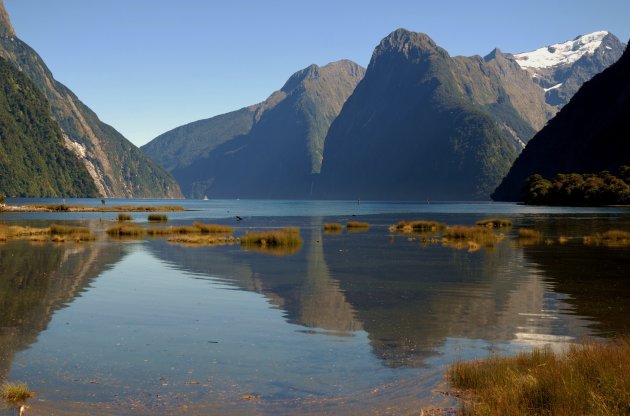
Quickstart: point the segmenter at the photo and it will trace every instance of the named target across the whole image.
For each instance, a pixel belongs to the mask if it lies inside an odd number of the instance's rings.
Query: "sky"
[[[58,80],[67,86],[105,122],[113,126],[136,145],[141,146],[161,134],[178,126],[231,111],[263,101],[295,72],[311,64],[323,65],[341,59],[350,59],[367,67],[373,51],[383,37],[400,27],[427,34],[452,55],[485,55],[497,46],[504,52],[517,53],[572,39],[578,35],[606,29],[627,43],[630,38],[630,0],[543,0],[512,1],[398,0],[320,0],[316,1],[260,0],[4,0],[18,37],[36,50]]]

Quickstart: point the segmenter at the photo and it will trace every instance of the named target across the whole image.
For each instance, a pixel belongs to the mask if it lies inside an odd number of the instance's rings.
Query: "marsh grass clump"
[[[168,216],[164,214],[149,214],[148,217],[148,221],[151,222],[167,222],[168,220]]]
[[[346,227],[349,231],[367,231],[369,228],[369,224],[365,222],[354,221],[351,221],[347,222]]]
[[[196,246],[207,246],[228,245],[232,245],[240,241],[231,235],[182,235],[180,236],[172,237],[168,239],[169,242],[183,245]]]
[[[73,226],[69,226],[54,224],[50,226],[51,241],[55,242],[76,241],[74,242],[92,241],[96,239],[96,238],[88,227]],[[42,241],[40,240],[34,239],[37,241]]]
[[[627,336],[611,343],[586,343],[570,346],[566,354],[557,354],[546,348],[521,353],[512,357],[492,357],[476,361],[456,363],[448,369],[447,377],[452,387],[463,393],[464,401],[462,415],[496,415],[521,414],[544,415],[597,415],[628,414],[630,403],[630,338]]]
[[[518,232],[518,235],[521,240],[526,240],[534,242],[541,241],[543,240],[543,234],[539,231],[533,229],[525,228],[520,228]]]
[[[398,223],[395,227],[390,227],[390,230],[395,230],[406,233],[413,232],[437,232],[445,229],[447,225],[435,221],[415,220],[413,221],[402,221]]]
[[[497,234],[487,227],[455,225],[447,227],[442,236],[442,244],[446,246],[458,249],[468,249],[468,251],[473,252],[478,250],[482,247],[491,248],[493,247],[504,238],[504,234]]]
[[[128,214],[121,213],[117,215],[117,221],[122,222],[134,220],[132,216]]]
[[[0,386],[0,394],[5,402],[11,406],[19,405],[25,403],[27,399],[31,398],[33,396],[33,392],[31,391],[26,383],[5,383]]]
[[[107,229],[106,232],[107,234],[113,237],[143,237],[145,230],[140,226],[135,224],[123,223]]]
[[[337,233],[342,232],[343,228],[342,224],[336,223],[324,223],[323,226],[324,232],[329,233]]]
[[[224,234],[229,235],[233,234],[233,227],[225,225],[215,224],[206,224],[197,222],[193,222],[193,227],[197,228],[202,234]]]
[[[477,221],[476,224],[478,226],[492,228],[508,228],[512,227],[512,222],[511,220],[496,218],[492,218],[494,219],[488,219]]]
[[[6,241],[10,239],[21,238],[30,238],[35,236],[50,235],[50,228],[37,228],[33,227],[11,226],[0,224],[0,241]]]
[[[599,245],[613,247],[620,247],[630,245],[630,232],[625,231],[621,230],[610,230],[603,233],[597,233],[591,236],[583,237],[584,244],[589,245]]]
[[[298,247],[302,245],[303,241],[301,237],[299,228],[295,227],[289,227],[278,230],[269,230],[254,232],[248,232],[240,238],[240,244],[244,246],[273,247]]]

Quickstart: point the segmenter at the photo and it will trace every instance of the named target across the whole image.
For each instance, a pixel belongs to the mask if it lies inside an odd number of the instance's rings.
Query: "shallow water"
[[[450,399],[434,392],[445,389],[443,376],[446,366],[454,361],[545,345],[560,350],[568,343],[586,337],[609,337],[625,331],[630,323],[629,247],[584,247],[580,237],[614,228],[630,230],[630,212],[622,208],[578,209],[534,208],[505,204],[424,204],[412,203],[273,201],[174,201],[196,211],[167,214],[174,224],[189,224],[191,220],[214,221],[234,225],[238,236],[250,229],[299,225],[305,244],[295,253],[263,253],[234,246],[188,248],[157,239],[117,241],[104,236],[89,244],[58,244],[11,241],[0,245],[0,378],[27,382],[38,395],[31,402],[31,414],[193,414],[417,414],[422,407],[454,405]],[[506,239],[493,248],[470,252],[422,242],[422,236],[392,233],[386,228],[402,219],[429,219],[454,224],[469,224],[498,215],[512,219],[514,227],[505,231]],[[0,223],[43,225],[64,220],[102,230],[116,214],[21,213],[0,215]],[[371,223],[368,232],[328,234],[321,232],[323,222],[344,222],[354,218]],[[549,242],[521,245],[515,235],[521,225],[543,231]],[[165,204],[164,200],[136,200],[135,204]],[[146,214],[133,214],[138,222],[145,222]],[[566,244],[556,242],[560,236],[570,237]]]

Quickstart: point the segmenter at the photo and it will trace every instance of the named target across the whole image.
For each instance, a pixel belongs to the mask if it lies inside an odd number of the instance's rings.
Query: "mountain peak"
[[[427,34],[419,32],[413,32],[403,28],[399,28],[391,33],[381,41],[378,49],[393,49],[401,51],[408,51],[411,46],[423,49],[438,49],[437,45]]]
[[[15,37],[16,35],[8,14],[4,5],[4,1],[0,0],[0,36]]]
[[[514,57],[518,64],[525,69],[537,69],[548,68],[571,64],[585,55],[592,55],[596,49],[600,47],[605,38],[610,34],[606,31],[599,31],[579,36],[571,40],[561,43],[546,46],[533,51],[515,54]]]

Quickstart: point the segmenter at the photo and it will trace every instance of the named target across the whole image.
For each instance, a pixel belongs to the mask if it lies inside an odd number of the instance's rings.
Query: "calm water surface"
[[[585,337],[609,337],[626,331],[630,324],[629,247],[584,247],[580,237],[614,228],[630,230],[630,211],[622,208],[576,209],[522,207],[510,204],[457,204],[273,201],[167,201],[190,210],[168,214],[172,224],[188,224],[195,219],[233,225],[237,236],[250,229],[299,226],[305,243],[296,253],[269,253],[244,250],[238,246],[188,247],[171,244],[163,239],[112,240],[103,235],[95,242],[82,244],[56,244],[15,241],[0,243],[0,379],[26,381],[36,393],[29,415],[136,414],[141,415],[206,414],[417,414],[422,407],[453,405],[435,390],[444,390],[443,370],[453,361],[547,345],[557,349]],[[403,219],[425,219],[469,226],[478,220],[498,216],[511,218],[515,227],[506,231],[506,239],[494,248],[470,252],[422,242],[422,237],[390,233],[387,227]],[[116,214],[24,213],[0,215],[0,223],[42,225],[61,221],[104,230]],[[329,234],[322,233],[323,222],[346,222],[352,218],[370,222],[369,232]],[[523,245],[515,237],[521,226],[542,230],[549,242]],[[136,204],[165,204],[164,200],[135,200]],[[127,200],[107,201],[108,205],[131,204]],[[100,200],[66,201],[100,205]],[[556,242],[560,236],[570,237],[566,244]],[[142,224],[147,214],[133,214]]]

